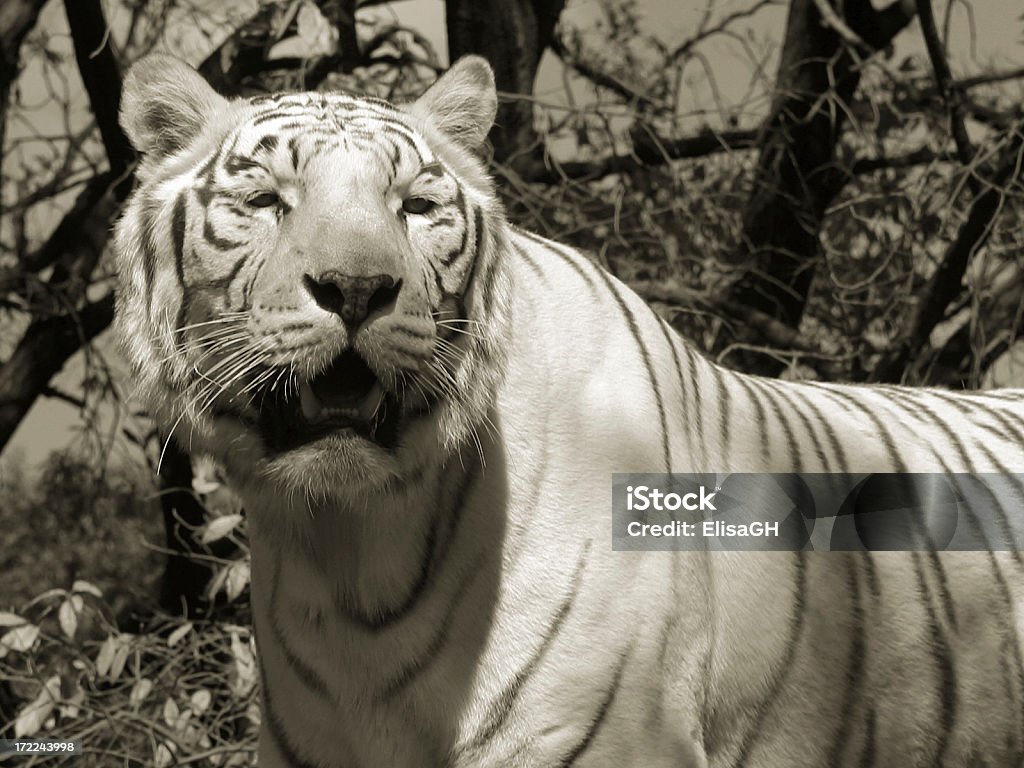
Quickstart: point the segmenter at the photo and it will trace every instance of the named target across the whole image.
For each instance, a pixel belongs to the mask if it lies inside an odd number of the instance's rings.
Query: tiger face
[[[120,329],[144,399],[164,428],[192,449],[212,453],[247,482],[266,481],[321,496],[377,490],[445,457],[482,423],[501,374],[503,276],[483,219],[496,214],[493,187],[475,154],[494,119],[496,101],[492,72],[481,58],[464,59],[414,104],[399,109],[385,102],[332,93],[283,94],[230,102],[215,94],[193,70],[170,57],[152,57],[132,69],[125,83],[121,121],[133,144],[144,153],[139,186],[118,227]]]

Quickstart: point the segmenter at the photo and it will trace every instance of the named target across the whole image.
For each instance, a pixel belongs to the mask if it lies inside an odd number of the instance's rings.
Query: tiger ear
[[[131,66],[126,75],[121,96],[120,125],[137,151],[157,157],[166,156],[187,146],[219,110],[228,104],[227,100],[217,94],[193,68],[176,58],[161,54],[152,54],[141,59]]]
[[[494,122],[497,109],[497,97],[494,76],[490,65],[482,56],[469,55],[459,59],[421,96],[412,105],[410,110],[413,115],[434,126],[447,136],[465,148],[475,152],[482,146]]]

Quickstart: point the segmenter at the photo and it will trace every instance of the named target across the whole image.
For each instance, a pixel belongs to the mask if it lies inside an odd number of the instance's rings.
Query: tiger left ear
[[[127,72],[122,90],[119,120],[122,128],[134,147],[139,151],[156,158],[163,157],[186,147],[217,114],[227,106],[228,101],[215,92],[195,70],[187,64],[171,56],[160,54],[151,54],[135,63]]]
[[[459,59],[421,96],[410,107],[411,113],[439,130],[454,141],[470,151],[476,152],[483,144],[494,122],[497,109],[497,96],[493,72],[488,62],[480,56],[470,55]]]

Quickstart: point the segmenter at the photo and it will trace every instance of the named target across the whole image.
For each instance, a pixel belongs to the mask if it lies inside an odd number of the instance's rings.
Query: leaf
[[[207,525],[201,537],[202,544],[208,544],[223,538],[236,528],[243,518],[241,514],[228,514],[214,519]]]
[[[157,747],[154,759],[154,766],[157,768],[165,768],[173,763],[174,759],[171,749],[165,744],[161,742]]]
[[[129,697],[129,701],[132,706],[136,708],[148,697],[153,688],[153,682],[148,678],[140,678],[133,686]]]
[[[226,579],[226,586],[225,590],[229,601],[235,600],[250,582],[251,575],[249,563],[242,561],[238,561],[229,566]]]
[[[8,627],[21,625],[30,623],[26,619],[14,613],[0,611],[0,627]]]
[[[223,587],[227,576],[228,568],[225,567],[218,570],[209,584],[207,589],[208,597],[212,601],[218,593]]]
[[[165,723],[169,726],[174,726],[180,715],[180,710],[173,698],[169,697],[165,702],[163,709],[162,716]]]
[[[38,732],[43,726],[51,714],[57,702],[60,688],[60,676],[53,676],[46,681],[36,698],[24,707],[16,719],[14,733],[16,739],[31,736]]]
[[[97,656],[96,662],[97,674],[104,677],[109,671],[111,667],[117,647],[117,641],[114,635],[110,635],[103,643]]]
[[[39,634],[39,627],[31,624],[26,624],[10,630],[0,637],[0,645],[11,651],[22,652],[29,650],[35,642]]]
[[[58,588],[52,588],[34,597],[29,605],[33,605],[48,600],[54,597],[63,597],[67,594],[66,590]]]
[[[230,688],[233,694],[240,698],[248,694],[255,687],[256,677],[256,664],[254,655],[250,646],[242,642],[237,632],[232,630],[231,637],[231,651],[234,658],[234,665],[230,677]]]
[[[101,590],[90,582],[83,580],[75,580],[72,586],[72,593],[87,593],[99,598],[103,597]]]
[[[192,694],[190,698],[191,707],[195,713],[201,715],[209,708],[212,698],[208,689],[199,689]]]
[[[168,647],[173,647],[177,644],[192,630],[193,626],[192,622],[186,622],[173,631],[169,636],[167,640]]]
[[[60,626],[65,635],[69,639],[73,639],[78,625],[78,618],[82,610],[83,604],[81,596],[77,595],[73,595],[59,605],[58,618]]]
[[[123,639],[120,639],[115,650],[113,659],[110,666],[109,676],[111,680],[115,680],[119,678],[123,671],[131,650],[130,644]]]
[[[297,21],[297,35],[282,40],[271,47],[266,56],[268,60],[287,58],[308,58],[333,54],[337,50],[338,32],[323,15],[315,4],[304,1],[298,12]]]

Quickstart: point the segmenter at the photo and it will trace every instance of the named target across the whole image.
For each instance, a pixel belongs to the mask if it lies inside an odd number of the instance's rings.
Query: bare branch
[[[693,136],[676,139],[661,138],[637,143],[633,152],[627,155],[614,155],[592,161],[577,161],[558,164],[552,167],[539,166],[530,168],[522,175],[525,181],[540,183],[556,183],[561,180],[570,179],[578,180],[599,178],[615,173],[629,172],[638,166],[659,166],[673,160],[702,157],[723,152],[751,149],[755,146],[758,130],[733,130],[720,132],[710,131]]]
[[[1005,186],[1022,175],[1024,135],[1018,131],[1011,140],[1006,159],[993,175],[987,189],[975,199],[967,216],[956,237],[931,279],[927,289],[919,301],[908,333],[895,345],[878,366],[873,376],[874,381],[899,382],[912,354],[926,342],[932,331],[945,315],[948,306],[960,294],[964,275],[972,257],[985,243],[991,233],[994,220],[1002,208],[1006,193]]]
[[[11,355],[0,369],[0,450],[6,445],[13,433],[40,393],[74,353],[104,330],[112,322],[114,306],[113,293],[87,306],[80,312],[33,321]]]
[[[640,93],[611,74],[599,71],[580,59],[568,49],[561,35],[557,34],[553,37],[550,47],[553,53],[568,67],[594,84],[616,94],[628,102],[636,104],[644,108],[650,109],[654,107],[654,103],[646,96]]]
[[[109,32],[100,0],[65,0],[65,8],[79,69],[101,136],[111,171],[115,179],[115,196],[122,201],[131,189],[129,167],[134,158],[134,152],[118,121],[118,112],[121,89],[121,75],[118,63],[112,50]]]
[[[974,157],[974,151],[966,130],[960,91],[956,88],[936,26],[930,0],[916,0],[917,9],[923,35],[936,79],[937,86],[947,108],[950,130],[956,146],[959,159],[965,167],[970,165]],[[977,192],[977,185],[972,176],[968,181],[972,191]]]
[[[46,0],[9,0],[0,4],[0,150],[4,149],[7,118],[11,87],[19,72],[19,58],[21,45],[28,32],[33,28]]]

